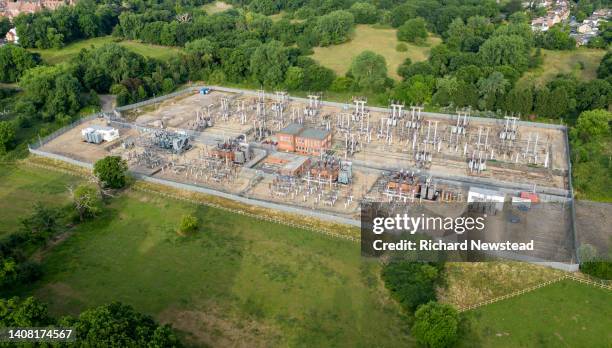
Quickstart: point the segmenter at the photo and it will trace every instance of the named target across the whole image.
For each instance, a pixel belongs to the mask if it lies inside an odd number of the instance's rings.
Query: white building
[[[83,139],[90,142],[98,143],[102,141],[93,141],[90,139],[95,139],[104,141],[109,142],[119,138],[119,132],[116,128],[93,125],[83,129],[81,131]]]
[[[11,28],[7,33],[5,37],[6,41],[10,43],[17,44],[19,43],[19,38],[17,34],[16,28]]]
[[[501,192],[482,188],[478,187],[470,187],[468,192],[468,196],[467,203],[493,203],[496,210],[501,211],[503,208],[505,200],[505,194]]]

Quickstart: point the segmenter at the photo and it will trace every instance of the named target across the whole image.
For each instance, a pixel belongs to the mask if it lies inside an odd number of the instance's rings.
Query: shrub
[[[439,278],[439,269],[434,265],[427,263],[404,261],[394,261],[386,264],[382,271],[382,278],[385,282],[385,286],[391,291],[393,295],[403,307],[410,311],[414,311],[420,305],[427,303],[436,299],[435,285]]]
[[[458,327],[459,321],[457,311],[449,305],[437,303],[433,301],[419,307],[415,314],[415,321],[411,331],[413,336],[422,344],[428,347],[437,348],[448,347],[454,344],[458,337]]]
[[[580,270],[584,273],[601,279],[612,280],[612,263],[607,261],[588,261],[580,264]]]
[[[127,173],[128,167],[127,162],[118,156],[109,156],[97,161],[94,165],[94,174],[102,183],[106,187],[116,189],[123,188],[126,184]]]
[[[347,77],[337,77],[333,82],[331,86],[330,85],[330,90],[334,92],[345,92],[354,89],[355,82],[353,78]]]
[[[407,45],[404,43],[398,43],[396,46],[396,51],[401,52],[406,52],[408,49]]]
[[[407,21],[401,26],[398,28],[397,35],[398,40],[402,41],[406,41],[416,43],[423,43],[427,37],[428,34],[425,19],[418,17]]]
[[[8,121],[0,121],[0,154],[4,153],[8,148],[10,144],[14,141],[16,133],[15,129],[14,124]]]
[[[195,216],[191,215],[184,215],[181,220],[179,228],[180,233],[192,233],[194,232],[198,229],[199,225],[199,221],[198,220]]]

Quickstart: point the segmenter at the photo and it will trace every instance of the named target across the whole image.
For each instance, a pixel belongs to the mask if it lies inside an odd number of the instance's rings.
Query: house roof
[[[323,140],[328,136],[329,132],[329,131],[311,128],[308,128],[303,130],[299,136],[305,138],[321,140]]]
[[[323,140],[329,135],[329,131],[319,129],[311,128],[304,128],[301,124],[292,123],[287,126],[278,132],[281,134],[287,134],[297,136],[304,138],[312,139]]]
[[[290,124],[278,132],[284,134],[297,135],[303,130],[303,126],[300,126],[302,125],[295,123],[291,123],[293,124]]]

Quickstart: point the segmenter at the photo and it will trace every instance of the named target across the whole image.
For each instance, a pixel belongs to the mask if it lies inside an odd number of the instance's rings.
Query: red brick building
[[[278,142],[277,149],[280,151],[295,152],[307,155],[319,155],[332,147],[332,135],[330,131],[304,127],[301,125],[293,123],[289,125],[277,133],[277,138]]]

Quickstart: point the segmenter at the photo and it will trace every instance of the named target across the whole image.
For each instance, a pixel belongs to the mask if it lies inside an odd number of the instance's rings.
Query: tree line
[[[83,311],[77,316],[68,316],[57,318],[51,316],[46,305],[34,297],[21,298],[17,297],[0,299],[0,325],[5,328],[12,327],[52,327],[73,328],[74,330],[71,334],[75,339],[70,345],[76,347],[175,347],[183,347],[170,325],[159,325],[152,317],[137,312],[131,306],[115,302]]]

